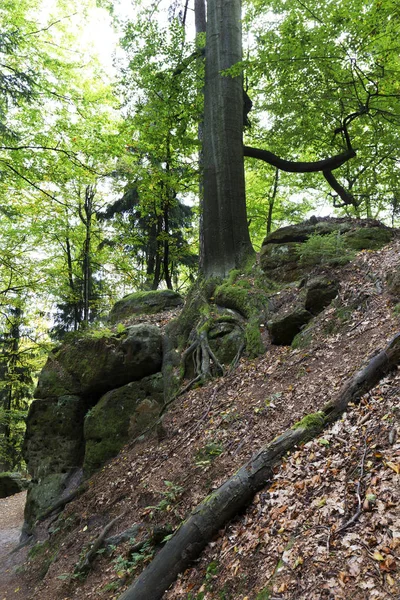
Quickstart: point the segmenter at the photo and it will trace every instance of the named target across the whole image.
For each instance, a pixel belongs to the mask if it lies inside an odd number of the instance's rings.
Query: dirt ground
[[[26,597],[26,586],[22,584],[18,571],[18,567],[23,560],[26,553],[26,548],[17,553],[12,552],[19,544],[24,517],[24,509],[26,497],[26,492],[22,492],[0,500],[0,600],[18,599]]]

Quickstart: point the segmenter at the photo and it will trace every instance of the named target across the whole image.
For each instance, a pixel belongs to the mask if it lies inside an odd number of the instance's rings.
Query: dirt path
[[[23,516],[26,496],[26,492],[20,493],[0,500],[0,600],[5,600],[25,598],[27,590],[21,585],[21,579],[15,571],[15,569],[23,560],[22,553],[27,551],[26,550],[13,554],[9,553],[18,545],[23,523]]]

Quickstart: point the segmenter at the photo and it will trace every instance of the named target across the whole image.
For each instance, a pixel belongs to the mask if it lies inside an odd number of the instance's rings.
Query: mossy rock
[[[81,464],[83,456],[83,419],[85,410],[83,401],[79,396],[62,396],[57,400],[36,400],[31,404],[27,418],[26,431],[23,448],[25,460],[30,473],[34,478],[39,478],[74,467]]]
[[[326,307],[330,304],[332,300],[336,297],[339,290],[339,282],[335,279],[323,276],[311,278],[307,283],[306,286],[305,309],[314,315],[316,315],[322,311]]]
[[[258,315],[261,321],[263,317],[269,311],[269,299],[267,293],[263,290],[253,287],[248,280],[244,279],[234,283],[224,282],[215,289],[213,300],[215,304],[221,307],[230,309],[235,311],[247,319]]]
[[[366,249],[373,250],[378,250],[390,242],[393,236],[393,233],[391,229],[382,226],[380,227],[365,227],[352,230],[345,233],[344,238],[347,246],[354,250],[362,250]]]
[[[244,330],[233,323],[225,322],[218,322],[209,332],[209,343],[212,350],[216,355],[221,364],[228,365],[232,363],[240,349],[243,345],[245,340],[245,335]]]
[[[181,306],[184,302],[181,295],[171,290],[158,290],[146,292],[142,291],[132,293],[127,295],[115,304],[111,311],[109,319],[111,323],[118,323],[132,316],[142,314],[153,314]]]
[[[60,472],[51,474],[41,478],[39,482],[32,482],[28,490],[24,516],[25,520],[24,531],[29,534],[31,527],[40,515],[57,502],[63,494],[68,493],[68,483],[71,477],[71,472]]]
[[[260,254],[260,265],[264,272],[270,277],[278,281],[287,282],[294,281],[302,276],[303,271],[299,263],[299,250],[300,244],[297,242],[284,242],[280,244],[270,243],[262,246]]]
[[[158,419],[163,401],[163,381],[160,373],[151,377],[147,377],[138,382],[133,382],[120,388],[111,391],[104,395],[100,400],[86,415],[84,426],[84,435],[86,443],[83,471],[89,475],[101,467],[108,460],[116,455],[126,443],[140,434]]]
[[[21,474],[16,472],[4,472],[0,474],[0,498],[4,498],[18,493],[28,488],[29,482],[26,478],[23,478]]]
[[[275,345],[290,345],[295,337],[301,330],[312,318],[312,314],[308,311],[301,307],[295,307],[292,311],[286,314],[268,322],[267,325],[271,340],[271,343]]]
[[[51,353],[45,366],[40,373],[35,397],[43,399],[54,398],[65,395],[77,395],[85,398],[92,397],[99,397],[107,391],[158,372],[161,368],[162,358],[162,336],[160,330],[155,326],[147,324],[139,324],[127,328],[124,335],[120,337],[105,335],[101,337],[79,336],[67,342],[55,352]]]
[[[399,265],[387,274],[386,278],[387,288],[392,300],[394,304],[400,302],[400,265]]]
[[[320,218],[312,217],[311,219],[302,223],[281,228],[268,235],[264,240],[260,254],[260,265],[267,276],[278,281],[291,282],[298,280],[307,272],[308,266],[301,263],[301,246],[312,236],[326,236],[330,234],[338,233],[342,238],[346,249],[353,250],[361,250],[365,249],[376,250],[390,242],[393,236],[393,231],[379,222],[371,219],[331,218],[332,217]],[[314,256],[314,264],[318,264],[318,256]],[[341,257],[336,260],[336,264],[342,264]]]

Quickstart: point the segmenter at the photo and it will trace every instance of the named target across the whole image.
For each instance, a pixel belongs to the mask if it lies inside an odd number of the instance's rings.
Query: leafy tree
[[[342,147],[343,143],[356,149],[352,160],[343,164],[333,177],[332,172],[323,172],[332,190],[328,189],[321,178],[309,184],[324,190],[335,206],[360,215],[370,216],[378,212],[391,196],[389,180],[395,175],[397,153],[395,140],[399,119],[399,91],[396,74],[399,67],[397,44],[398,18],[392,1],[361,3],[355,0],[345,4],[289,1],[284,3],[257,1],[251,2],[247,15],[255,42],[249,56],[247,72],[253,86],[254,104],[260,111],[268,114],[268,147],[273,151],[286,143],[286,155],[295,159],[317,156]],[[267,136],[264,126],[257,131],[260,138]]]
[[[0,316],[2,328],[2,334],[0,338],[0,471],[18,470],[23,468],[22,445],[25,429],[25,420],[30,402],[33,396],[34,378],[38,367],[41,363],[41,348],[31,337],[32,332],[27,325],[21,298],[16,298],[14,305],[9,307],[3,307]]]
[[[129,65],[124,71],[120,89],[125,101],[126,118],[123,130],[127,144],[128,154],[121,160],[120,173],[128,180],[128,189],[124,197],[129,203],[129,222],[133,228],[130,238],[136,237],[140,258],[144,259],[146,275],[145,286],[156,289],[163,279],[168,288],[173,288],[173,279],[177,277],[179,263],[190,268],[193,264],[194,254],[190,250],[190,243],[183,236],[194,213],[180,200],[193,194],[196,186],[197,165],[192,155],[198,149],[197,126],[202,107],[201,99],[197,92],[197,72],[187,67],[195,63],[196,50],[185,55],[186,46],[184,30],[179,19],[173,19],[167,29],[150,17],[146,10],[126,27],[123,45],[129,59]]]

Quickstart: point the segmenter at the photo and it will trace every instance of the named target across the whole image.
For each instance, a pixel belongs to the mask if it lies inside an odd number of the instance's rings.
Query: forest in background
[[[200,250],[198,243],[201,185],[201,159],[199,163],[202,133],[205,34],[201,30],[195,37],[187,26],[189,11],[204,9],[204,2],[136,3],[129,20],[122,20],[112,2],[102,4],[120,37],[118,55],[112,75],[91,52],[91,45],[84,33],[88,17],[96,8],[95,1],[42,3],[38,0],[4,1],[1,8],[0,63],[1,98],[0,103],[0,299],[1,307],[0,470],[23,468],[20,450],[25,418],[37,373],[54,341],[94,323],[101,327],[113,302],[126,292],[164,287],[185,291],[197,276]],[[317,161],[352,149],[354,156],[336,169],[334,179],[321,173],[292,173],[253,158],[246,158],[247,215],[252,243],[257,251],[267,232],[322,209],[340,215],[378,218],[395,227],[400,217],[398,134],[400,94],[398,40],[399,9],[393,1],[336,3],[255,1],[243,2],[243,59],[225,73],[226,78],[243,77],[246,147],[261,149],[288,161]]]

